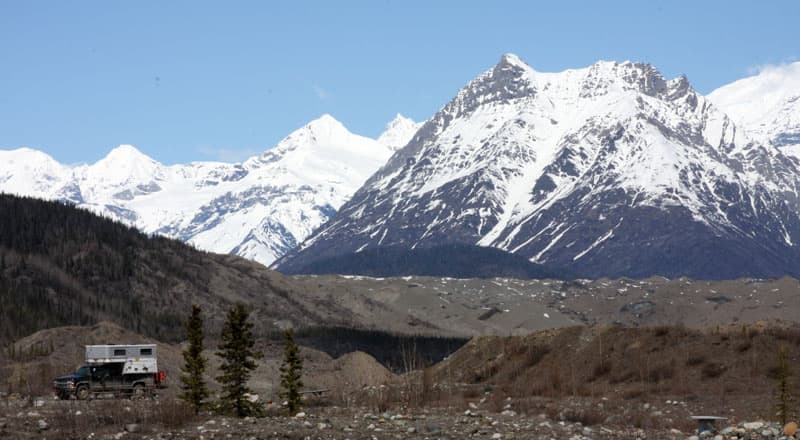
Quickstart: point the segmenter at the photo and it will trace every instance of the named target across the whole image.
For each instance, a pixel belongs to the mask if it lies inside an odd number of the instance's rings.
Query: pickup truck
[[[84,400],[101,395],[111,395],[115,397],[128,397],[136,399],[155,395],[156,390],[165,386],[166,372],[157,370],[156,347],[152,345],[107,345],[86,347],[86,364],[82,366],[73,374],[56,378],[53,383],[54,393],[59,399],[66,400],[74,397],[79,400]]]
[[[123,374],[123,363],[110,363],[108,364],[86,365],[82,366],[73,374],[56,378],[54,382],[54,392],[59,399],[66,400],[74,396],[77,400],[86,400],[102,394],[118,397],[129,397],[134,400],[154,395],[156,389],[163,386],[165,375],[164,371],[153,373],[145,373]]]

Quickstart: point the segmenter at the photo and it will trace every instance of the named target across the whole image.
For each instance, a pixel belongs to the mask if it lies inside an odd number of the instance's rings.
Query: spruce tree
[[[786,347],[781,346],[777,354],[777,364],[774,369],[775,375],[776,387],[775,394],[777,415],[784,426],[793,412],[794,399],[790,392],[790,380],[792,373],[789,363]]]
[[[202,355],[203,347],[203,322],[200,305],[192,305],[192,311],[190,316],[185,325],[189,346],[182,352],[185,364],[181,371],[182,392],[179,397],[188,403],[192,406],[197,415],[204,404],[204,400],[208,397],[208,390],[203,377],[207,361]]]
[[[238,417],[260,414],[260,405],[249,401],[246,395],[251,393],[247,385],[251,373],[257,366],[255,359],[261,358],[261,353],[254,350],[255,342],[252,330],[253,324],[247,321],[249,313],[242,304],[238,304],[229,310],[222,332],[220,345],[217,354],[223,361],[221,367],[222,375],[216,378],[222,386],[222,400],[223,408],[233,410]]]
[[[304,386],[301,379],[302,371],[302,360],[299,355],[299,350],[294,340],[293,331],[288,328],[285,333],[284,361],[280,368],[281,374],[281,384],[283,391],[279,394],[281,398],[286,399],[288,412],[292,415],[297,413],[301,406],[301,400],[300,389]]]

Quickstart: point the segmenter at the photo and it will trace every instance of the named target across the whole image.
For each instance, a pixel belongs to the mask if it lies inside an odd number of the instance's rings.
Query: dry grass
[[[778,346],[793,343],[800,344],[800,327],[773,327],[721,326],[705,331],[679,327],[662,326],[653,328],[591,328],[579,327],[545,331],[522,337],[488,337],[475,339],[433,370],[436,382],[445,380],[441,372],[446,368],[458,370],[460,379],[474,386],[463,394],[464,399],[476,399],[481,385],[498,390],[515,399],[537,396],[552,398],[564,398],[572,396],[616,398],[626,400],[669,397],[691,402],[702,396],[728,403],[747,397],[753,413],[768,414],[773,385],[769,374]]]
[[[16,363],[0,368],[0,378],[3,378],[2,389],[9,394],[14,393],[25,395],[40,395],[51,394],[53,379],[58,376],[65,374],[52,364],[48,362],[28,362],[24,363]]]
[[[142,433],[153,433],[168,429],[178,429],[197,419],[192,410],[181,401],[173,399],[157,401],[134,401],[106,399],[89,401],[66,401],[49,403],[45,408],[34,408],[53,429],[41,432],[42,438],[55,439],[85,438],[92,433],[115,433],[121,431],[127,424],[138,424]],[[15,407],[8,410],[19,411]]]

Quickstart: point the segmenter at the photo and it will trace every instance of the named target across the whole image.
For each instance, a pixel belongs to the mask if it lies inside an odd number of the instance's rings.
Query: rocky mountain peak
[[[102,159],[86,168],[84,178],[91,181],[100,182],[110,190],[119,190],[113,186],[145,182],[149,184],[153,179],[158,179],[162,177],[163,166],[158,162],[143,153],[132,145],[123,144],[113,149]]]
[[[495,67],[495,69],[502,70],[529,70],[532,68],[520,58],[516,55],[512,53],[506,53],[501,56],[501,58]]]
[[[505,54],[496,65],[462,88],[456,96],[442,111],[456,117],[470,112],[479,106],[493,102],[503,103],[515,99],[534,94],[536,90],[532,80],[534,71],[517,57],[511,54]]]
[[[54,158],[44,152],[27,147],[22,147],[14,150],[4,151],[0,151],[0,159],[2,159],[5,164],[17,164],[28,167],[35,166],[47,166],[56,165],[60,166]]]
[[[398,112],[393,119],[387,124],[385,130],[387,130],[402,126],[415,125],[416,123],[411,119],[405,116]]]
[[[666,82],[661,73],[653,66],[645,63],[601,61],[589,67],[584,77],[581,96],[586,97],[603,95],[611,92],[616,89],[623,91],[635,91],[650,96],[656,96],[666,90]]]
[[[395,151],[405,146],[416,132],[419,128],[421,124],[414,121],[398,113],[386,126],[382,134],[378,137],[377,141]]]
[[[315,131],[332,130],[347,130],[342,123],[332,116],[326,113],[315,119],[307,123],[304,127],[309,130]]]
[[[291,134],[286,138],[293,138],[297,140],[305,140],[310,142],[331,144],[348,136],[352,133],[338,120],[328,114],[324,114],[316,119],[311,121],[301,128]]]
[[[156,162],[156,161],[143,153],[133,145],[127,144],[121,144],[110,151],[100,162],[106,161],[110,162],[119,163],[130,161],[135,161]]]
[[[243,165],[247,169],[253,169],[269,164],[282,163],[293,169],[293,173],[306,174],[301,170],[313,162],[327,162],[328,166],[350,160],[356,162],[349,165],[356,166],[365,160],[371,164],[376,156],[384,160],[391,154],[390,148],[372,139],[351,133],[343,124],[328,114],[324,114],[288,135],[272,148],[267,150],[259,156],[246,160]]]
[[[644,63],[602,61],[586,68],[553,73],[537,72],[517,58],[506,54],[498,64],[469,83],[420,130],[406,148],[400,151],[341,208],[336,217],[280,262],[278,268],[296,272],[314,261],[381,246],[405,247],[412,250],[455,243],[494,247],[520,255],[535,263],[551,265],[586,276],[644,276],[656,274],[710,277],[741,276],[747,274],[800,273],[800,252],[793,246],[800,238],[797,196],[784,197],[785,189],[800,187],[793,164],[773,155],[773,150],[742,144],[728,118],[694,92],[686,76],[667,81],[655,67]],[[757,253],[760,262],[751,263]]]

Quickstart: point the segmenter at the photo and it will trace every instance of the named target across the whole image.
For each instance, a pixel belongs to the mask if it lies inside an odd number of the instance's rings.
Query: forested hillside
[[[235,301],[254,305],[254,315],[258,318],[258,327],[271,328],[275,319],[289,319],[297,323],[317,323],[318,316],[290,294],[291,287],[283,277],[257,264],[236,257],[211,254],[197,250],[178,241],[155,236],[151,237],[119,223],[64,204],[8,195],[0,195],[0,342],[11,340],[43,328],[64,325],[88,325],[106,319],[159,340],[174,341],[182,338],[182,321],[191,303],[201,303],[208,318],[208,326],[215,327],[223,315],[223,310]]]
[[[166,290],[171,282],[167,274],[173,274],[186,278],[197,278],[199,289],[208,275],[201,270],[203,255],[175,241],[159,238],[150,238],[121,224],[61,204],[3,195],[0,199],[0,310],[0,338],[6,339],[24,335],[45,327],[70,324],[89,324],[100,318],[113,317],[128,327],[161,336],[172,331],[180,323],[180,317],[166,310],[142,316],[143,303],[134,293],[136,285],[158,292]]]

